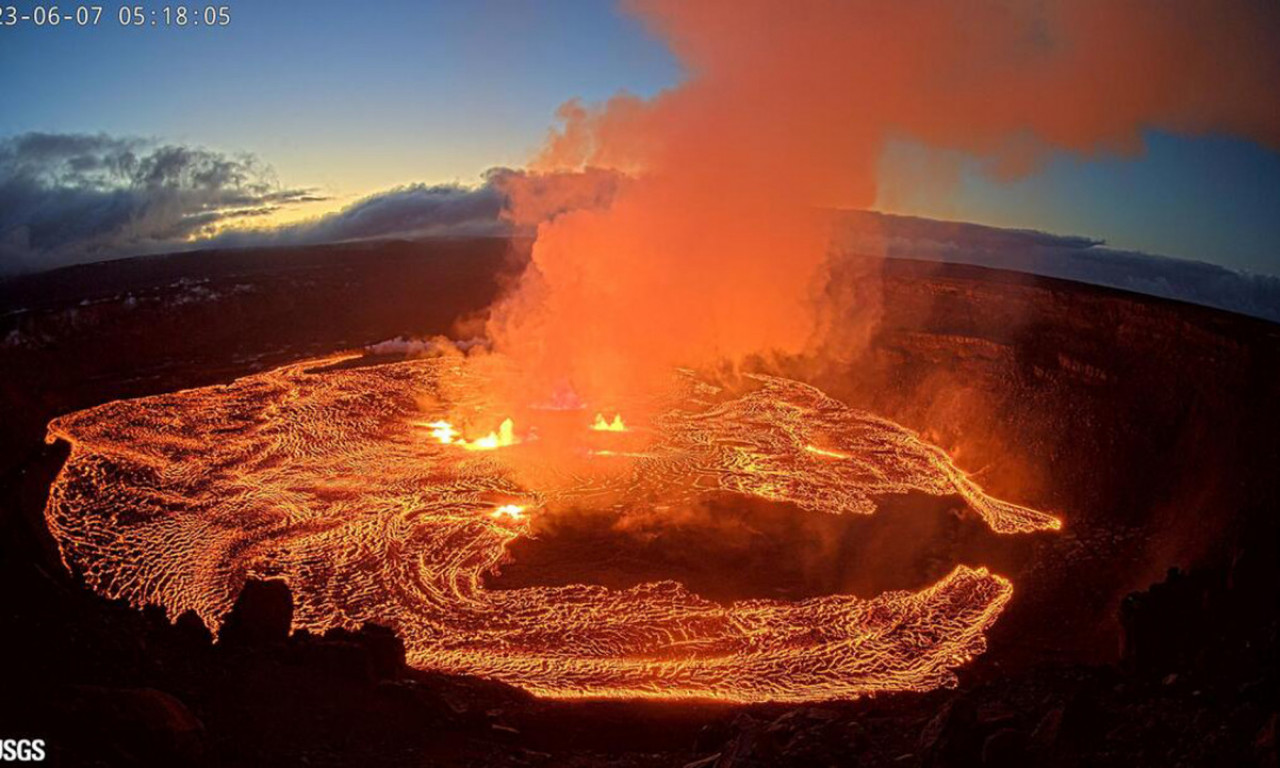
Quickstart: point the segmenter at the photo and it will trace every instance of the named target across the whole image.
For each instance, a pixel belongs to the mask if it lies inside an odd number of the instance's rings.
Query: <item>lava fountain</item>
[[[53,420],[47,439],[68,441],[72,453],[52,488],[45,515],[67,565],[104,596],[163,606],[172,618],[189,609],[218,626],[247,578],[283,578],[295,594],[294,626],[316,632],[374,622],[396,629],[414,667],[498,679],[545,697],[702,698],[741,702],[847,699],[882,691],[923,691],[955,683],[954,669],[985,649],[985,634],[1012,596],[1011,582],[980,567],[960,566],[929,588],[871,596],[832,595],[796,601],[755,599],[719,605],[670,580],[620,590],[591,585],[487,590],[482,578],[502,565],[512,541],[531,534],[534,519],[568,509],[660,508],[697,502],[712,493],[782,501],[829,514],[873,514],[876,497],[910,491],[958,495],[997,533],[1014,534],[1059,528],[1051,515],[990,497],[940,449],[894,423],[848,407],[803,382],[757,375],[743,392],[723,390],[685,371],[647,409],[644,423],[583,409],[556,412],[556,419],[573,421],[584,439],[552,448],[548,430],[488,411],[486,369],[465,358],[438,358],[352,368],[336,357],[288,366],[218,386],[102,405]],[[467,438],[459,419],[494,425],[493,432]]]

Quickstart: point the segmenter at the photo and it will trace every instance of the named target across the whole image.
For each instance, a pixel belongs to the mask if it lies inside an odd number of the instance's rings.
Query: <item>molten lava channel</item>
[[[586,457],[605,471],[548,472],[539,487],[529,487],[504,455],[537,450],[507,421],[491,434],[468,442],[450,423],[450,412],[482,412],[483,375],[464,359],[429,359],[373,366],[320,369],[334,358],[292,365],[225,385],[112,403],[60,417],[49,426],[48,439],[69,441],[72,453],[52,489],[45,515],[66,562],[102,594],[138,605],[162,604],[172,618],[192,609],[213,627],[221,622],[246,578],[283,578],[295,593],[295,627],[318,632],[370,622],[391,626],[404,638],[410,663],[420,668],[494,678],[548,697],[706,698],[743,702],[839,699],[892,690],[923,691],[955,683],[954,669],[985,649],[984,633],[1011,598],[1012,584],[982,568],[962,566],[921,592],[890,592],[868,599],[838,594],[793,602],[757,599],[718,605],[669,580],[618,590],[589,585],[488,590],[481,579],[502,565],[512,540],[531,534],[531,519],[553,508],[691,504],[711,493],[735,493],[837,514],[872,514],[876,496],[910,491],[959,495],[1000,534],[1056,529],[1059,521],[1044,513],[991,498],[941,451],[891,422],[854,410],[801,382],[759,376],[746,394],[727,393],[684,374],[678,392],[645,425],[642,449],[598,443]],[[604,415],[581,426],[598,440],[622,440],[632,425]]]

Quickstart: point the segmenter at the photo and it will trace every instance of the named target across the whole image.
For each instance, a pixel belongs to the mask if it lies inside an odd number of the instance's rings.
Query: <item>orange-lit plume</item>
[[[550,192],[513,196],[512,216],[526,223],[541,221],[530,264],[517,290],[495,309],[488,328],[499,349],[518,358],[535,378],[524,383],[548,391],[567,381],[587,402],[607,400],[616,390],[639,387],[671,368],[771,349],[800,350],[813,340],[813,299],[822,279],[832,208],[865,208],[876,201],[878,160],[887,139],[904,138],[983,157],[997,174],[1026,173],[1048,149],[1086,153],[1139,151],[1144,128],[1187,133],[1230,132],[1280,147],[1280,116],[1274,93],[1280,78],[1280,6],[1272,0],[977,0],[782,2],[774,0],[642,0],[625,5],[668,43],[688,71],[684,82],[648,100],[622,94],[603,104],[567,103],[533,170],[547,172],[608,168],[626,175],[606,199],[568,190],[591,204],[553,216]]]

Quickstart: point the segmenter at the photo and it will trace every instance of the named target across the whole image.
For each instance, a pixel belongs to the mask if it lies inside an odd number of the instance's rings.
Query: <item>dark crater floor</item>
[[[721,602],[759,598],[794,600],[832,594],[853,594],[868,598],[890,590],[916,591],[936,583],[958,565],[984,565],[1002,574],[1021,569],[1032,555],[1036,536],[1002,536],[994,533],[957,498],[912,494],[881,499],[877,514],[868,516],[834,515],[790,505],[722,493],[700,507],[672,512],[675,523],[650,522],[646,517],[632,524],[624,511],[564,513],[535,528],[532,537],[518,539],[509,549],[511,560],[485,582],[487,587],[501,589],[586,583],[618,588],[667,579],[678,581],[702,597]]]

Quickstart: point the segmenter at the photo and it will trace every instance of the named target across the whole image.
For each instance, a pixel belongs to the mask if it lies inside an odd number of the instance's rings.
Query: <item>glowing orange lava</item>
[[[620,590],[588,585],[489,590],[481,580],[505,560],[511,542],[531,532],[531,515],[561,505],[602,509],[694,503],[714,492],[778,500],[835,514],[872,514],[879,495],[912,491],[960,495],[996,532],[1013,533],[1058,528],[1050,515],[989,497],[939,449],[891,422],[849,408],[803,383],[761,375],[745,394],[722,391],[686,374],[646,426],[645,448],[594,461],[603,451],[582,451],[593,471],[546,471],[538,488],[519,482],[544,449],[543,441],[518,441],[510,418],[490,436],[466,442],[445,418],[450,413],[486,414],[486,379],[466,360],[440,358],[374,366],[320,369],[335,358],[292,365],[220,386],[110,403],[52,421],[47,438],[69,441],[72,453],[52,488],[45,516],[67,563],[103,595],[165,606],[172,618],[191,608],[214,627],[221,621],[246,577],[283,578],[294,592],[295,626],[316,632],[374,622],[393,627],[405,641],[410,663],[420,668],[490,677],[550,697],[710,698],[742,702],[838,699],[891,690],[922,691],[955,683],[954,669],[985,649],[984,634],[1013,594],[1009,581],[980,567],[959,566],[931,588],[862,598],[838,594],[793,602],[758,599],[718,605],[669,580]],[[438,404],[439,412],[424,413],[419,402]],[[456,450],[484,445],[503,451]]]
[[[500,425],[498,429],[474,440],[469,441],[461,437],[459,432],[450,422],[443,420],[428,422],[414,422],[415,426],[428,428],[433,438],[441,444],[458,446],[468,450],[495,450],[502,447],[508,447],[519,442],[515,435],[514,421],[508,417]]]
[[[805,451],[816,455],[839,459],[847,459],[852,457],[839,452],[823,449],[811,445],[807,445],[803,447]]]
[[[499,519],[504,518],[512,520],[519,520],[523,519],[525,515],[526,507],[520,505],[510,504],[498,506],[493,512],[492,516]]]
[[[627,429],[621,415],[617,413],[612,421],[606,420],[603,414],[597,413],[591,429],[595,431],[602,431],[623,432]]]

